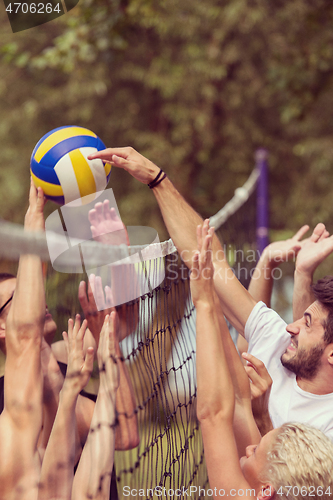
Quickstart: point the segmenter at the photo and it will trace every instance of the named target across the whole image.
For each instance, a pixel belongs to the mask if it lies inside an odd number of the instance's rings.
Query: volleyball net
[[[47,268],[46,293],[47,304],[61,332],[66,328],[68,318],[81,311],[78,299],[78,285],[81,280],[87,280],[87,271],[105,266],[105,262],[124,262],[131,257],[140,255],[140,259],[129,261],[134,270],[136,291],[131,300],[126,300],[126,321],[122,335],[121,347],[123,360],[127,367],[135,395],[135,407],[132,411],[138,418],[140,444],[129,451],[115,451],[115,472],[119,498],[138,498],[177,497],[186,492],[193,499],[199,498],[208,484],[202,441],[196,414],[195,327],[195,309],[190,298],[189,271],[182,262],[171,239],[157,244],[152,237],[151,245],[133,245],[128,248],[121,246],[114,248],[89,241],[85,248],[85,268],[78,272],[76,259],[69,252],[63,262],[56,261],[58,266],[67,265],[68,272],[56,271],[49,261]],[[247,286],[250,276],[250,269],[256,266],[256,198],[255,194],[259,173],[256,167],[246,183],[236,191],[232,200],[210,220],[223,244],[227,258],[242,282]],[[21,253],[37,253],[46,262],[51,260],[45,234],[31,235],[24,233],[21,227],[2,221],[0,225],[0,271],[14,271]],[[61,237],[53,235],[55,245],[62,245]],[[93,374],[90,390],[94,391],[94,377],[99,376]]]

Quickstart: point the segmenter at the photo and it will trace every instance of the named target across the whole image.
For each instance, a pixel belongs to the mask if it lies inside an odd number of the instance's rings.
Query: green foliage
[[[205,216],[213,214],[232,196],[234,189],[243,183],[252,169],[254,152],[257,147],[266,147],[270,154],[271,227],[276,230],[287,228],[294,229],[306,222],[312,225],[320,220],[329,223],[333,210],[330,203],[330,186],[333,180],[331,143],[333,131],[332,109],[333,41],[333,4],[328,0],[301,0],[268,2],[264,0],[208,0],[204,3],[199,0],[82,0],[70,13],[47,24],[15,34],[10,32],[9,23],[2,12],[0,19],[0,111],[2,119],[0,125],[1,160],[0,167],[0,215],[8,220],[23,221],[29,179],[28,159],[37,140],[52,128],[68,124],[78,124],[92,129],[110,146],[131,145],[162,167],[193,206]],[[110,180],[125,224],[155,225],[162,238],[166,237],[153,195],[124,172],[114,169]]]

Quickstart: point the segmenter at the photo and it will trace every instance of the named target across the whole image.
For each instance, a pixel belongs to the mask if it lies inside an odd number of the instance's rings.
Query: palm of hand
[[[90,221],[93,238],[101,243],[111,245],[119,245],[124,244],[129,245],[128,235],[125,227],[121,220],[118,216],[114,208],[110,209],[108,199],[103,203],[97,203],[94,209],[89,212],[89,221]]]
[[[45,230],[45,223],[44,218],[43,211],[46,201],[46,199],[41,188],[37,189],[31,179],[30,183],[29,202],[29,206],[25,216],[24,227],[31,231],[41,230],[41,231]]]
[[[306,242],[299,253],[297,258],[296,265],[298,271],[306,273],[313,273],[316,268],[333,250],[333,236],[320,240],[316,242],[311,240]]]
[[[73,351],[69,353],[68,360],[67,377],[75,379],[80,386],[84,387],[89,380],[90,374],[87,374],[84,369],[84,361],[83,352],[77,351],[75,349],[73,353]]]
[[[293,237],[286,240],[277,241],[272,243],[265,249],[264,253],[268,254],[270,262],[274,262],[277,263],[281,262],[285,262],[292,258],[295,258],[299,251],[306,243],[310,238],[301,240],[307,231],[308,231],[309,227],[308,225],[304,225],[299,229]],[[322,233],[322,228],[320,227],[317,229]]]
[[[269,260],[277,263],[281,262],[285,262],[296,256],[301,247],[300,243],[296,240],[294,238],[290,238],[290,239],[282,241],[273,242],[267,247],[267,251],[269,255]]]
[[[211,249],[213,232],[212,228],[208,230],[208,223],[205,221],[204,225],[197,230],[197,241],[199,249],[193,257],[190,279],[190,284],[192,299],[194,304],[197,305],[199,301],[208,302],[212,299],[214,288],[213,282],[214,272],[214,268],[212,260],[212,251]]]
[[[93,368],[93,349],[88,348],[85,358],[83,348],[83,341],[87,326],[87,322],[85,319],[80,327],[80,317],[78,314],[73,327],[73,322],[70,318],[68,325],[68,335],[65,331],[63,335],[66,345],[68,354],[68,364],[65,382],[66,386],[70,385],[80,392],[88,382]]]
[[[86,287],[85,282],[81,282],[79,288],[79,299],[86,318],[88,323],[88,327],[94,337],[98,346],[100,333],[102,329],[104,321],[106,315],[111,313],[113,309],[110,304],[112,303],[112,296],[110,287],[105,287],[105,296],[104,293],[101,278],[92,274],[89,278],[88,295],[86,295]]]

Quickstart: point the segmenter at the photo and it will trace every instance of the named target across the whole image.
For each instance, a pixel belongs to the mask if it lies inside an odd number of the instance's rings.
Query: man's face
[[[1,282],[0,285],[0,307],[4,305],[7,301],[13,294],[15,290],[16,284],[16,278],[12,278]],[[44,328],[44,337],[47,342],[52,342],[54,336],[56,331],[57,327],[51,315],[46,307],[45,319]],[[7,318],[12,302],[9,302],[2,312],[0,318],[0,323],[4,324]]]
[[[320,303],[316,301],[306,310],[302,318],[287,326],[287,330],[291,335],[291,342],[285,352],[281,357],[281,362],[284,367],[296,374],[296,376],[307,380],[313,379],[322,365],[326,345],[323,340],[324,332],[324,325],[328,314],[326,310],[322,307]]]

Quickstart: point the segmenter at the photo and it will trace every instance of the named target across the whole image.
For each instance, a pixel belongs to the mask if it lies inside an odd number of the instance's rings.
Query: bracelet
[[[166,178],[166,174],[164,173],[162,169],[161,168],[159,172],[157,175],[154,179],[154,180],[149,183],[148,182],[148,187],[151,189],[155,187]]]

